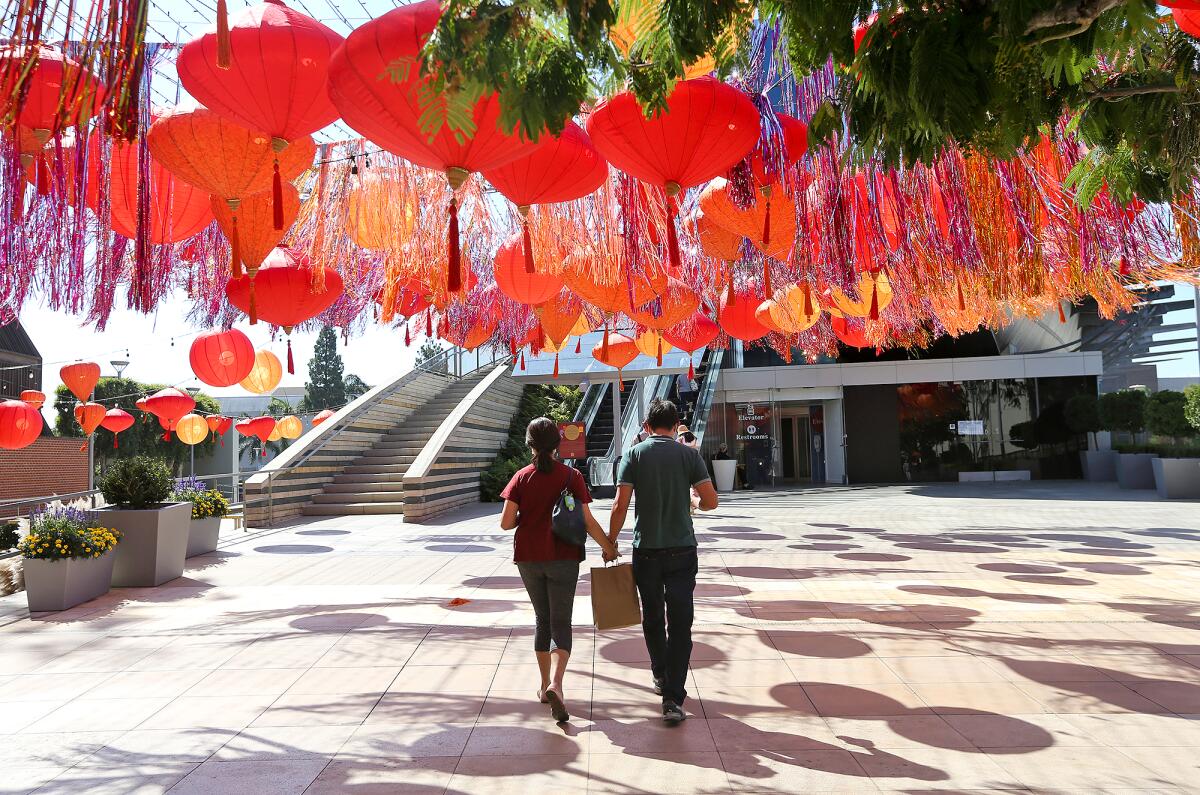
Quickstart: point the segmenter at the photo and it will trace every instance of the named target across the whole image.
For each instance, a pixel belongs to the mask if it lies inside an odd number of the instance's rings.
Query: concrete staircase
[[[409,468],[437,430],[450,414],[487,373],[481,371],[454,382],[384,435],[360,456],[348,464],[301,511],[305,515],[403,514],[405,505],[403,479]]]

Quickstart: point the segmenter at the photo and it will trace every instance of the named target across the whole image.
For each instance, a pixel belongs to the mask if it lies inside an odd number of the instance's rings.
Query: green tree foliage
[[[331,327],[324,327],[318,334],[313,354],[308,366],[309,376],[305,386],[305,394],[298,407],[299,411],[306,413],[339,408],[369,389],[363,380],[356,375],[344,373],[344,363],[337,351],[337,335]]]
[[[1187,386],[1184,391],[1185,399],[1185,416],[1190,425],[1196,431],[1200,431],[1200,384]]]
[[[1103,429],[1100,417],[1099,401],[1096,395],[1087,393],[1081,393],[1071,397],[1066,403],[1065,410],[1067,426],[1075,433],[1090,433],[1095,441],[1095,433]]]
[[[847,128],[867,151],[893,164],[931,158],[950,143],[1002,158],[1068,118],[1092,151],[1073,173],[1082,200],[1089,200],[1104,184],[1123,201],[1135,192],[1145,199],[1162,199],[1194,178],[1200,158],[1200,86],[1197,41],[1183,33],[1149,0],[972,0],[918,3],[906,0],[781,0],[646,3],[659,11],[625,58],[615,47],[608,33],[623,5],[612,0],[451,0],[426,48],[425,68],[434,76],[430,94],[444,99],[422,120],[430,134],[444,124],[469,132],[473,122],[468,108],[484,93],[498,91],[505,128],[555,132],[604,88],[627,83],[648,111],[662,106],[686,65],[712,53],[722,73],[746,64],[746,33],[754,16],[782,29],[792,67],[801,77],[832,61],[840,77],[835,96],[813,116],[812,142],[829,144]],[[860,47],[855,46],[855,31],[869,24]],[[401,63],[392,78],[407,72]]]
[[[445,349],[440,343],[433,339],[427,338],[418,349],[416,353],[415,365],[420,366],[426,363],[434,360],[442,354]],[[440,371],[445,372],[446,368],[443,366]]]
[[[166,501],[172,490],[173,480],[166,461],[148,456],[136,456],[115,461],[99,480],[98,487],[108,503],[121,508],[141,510]]]
[[[1151,434],[1169,437],[1173,439],[1194,435],[1194,430],[1187,419],[1185,411],[1186,398],[1184,393],[1171,390],[1162,390],[1149,396],[1145,404],[1145,425]]]
[[[163,439],[164,431],[154,416],[142,413],[136,406],[136,401],[168,386],[163,384],[148,384],[125,378],[105,378],[98,380],[93,400],[104,404],[107,409],[120,408],[130,413],[135,421],[131,427],[117,435],[119,446],[113,449],[114,433],[100,427],[95,433],[94,455],[97,466],[103,471],[112,461],[145,455],[164,460],[178,473],[189,459],[189,447],[176,439],[173,433],[170,442]],[[74,417],[74,409],[78,401],[65,386],[61,385],[56,389],[54,405],[55,413],[54,431],[57,436],[83,437],[82,429]],[[195,395],[197,413],[206,415],[220,413],[220,405],[214,398],[201,392]],[[195,452],[198,457],[211,453],[218,441],[211,434],[207,439],[195,446]]]
[[[1134,434],[1142,432],[1145,427],[1145,413],[1146,393],[1140,390],[1121,390],[1100,395],[1099,404],[1100,419],[1104,429],[1110,431],[1122,431]]]
[[[525,386],[517,412],[510,424],[509,433],[505,445],[492,463],[481,475],[481,498],[485,501],[498,501],[500,493],[517,471],[530,463],[531,455],[525,443],[526,428],[533,419],[545,416],[556,422],[567,422],[573,418],[582,398],[582,392],[574,386],[540,384]]]

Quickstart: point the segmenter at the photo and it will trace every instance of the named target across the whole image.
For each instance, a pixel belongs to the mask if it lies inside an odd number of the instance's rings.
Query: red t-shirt
[[[591,502],[591,497],[580,472],[557,461],[550,473],[539,473],[533,464],[518,471],[501,493],[501,497],[518,504],[518,525],[515,533],[514,562],[527,562],[565,560],[585,560],[584,548],[560,540],[552,531],[552,512],[558,497],[565,488],[569,488],[576,500],[582,504]]]

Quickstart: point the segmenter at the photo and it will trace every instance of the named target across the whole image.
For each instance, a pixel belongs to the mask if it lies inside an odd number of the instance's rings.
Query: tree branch
[[[1030,35],[1051,29],[1067,26],[1065,30],[1037,37],[1039,41],[1046,41],[1073,36],[1088,29],[1103,13],[1125,2],[1125,0],[1060,0],[1057,5],[1033,15],[1029,21],[1025,31],[1026,35]]]
[[[1132,96],[1152,94],[1181,93],[1182,89],[1173,84],[1163,84],[1143,86],[1125,86],[1099,90],[1087,95],[1087,100],[1108,100],[1121,99]]]

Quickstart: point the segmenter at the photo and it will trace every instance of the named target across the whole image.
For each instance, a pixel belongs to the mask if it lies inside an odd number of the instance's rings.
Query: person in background
[[[580,472],[558,461],[557,452],[561,438],[557,423],[540,416],[527,426],[526,443],[533,452],[533,463],[516,472],[501,494],[505,501],[500,523],[503,530],[516,530],[514,540],[514,560],[535,611],[534,650],[541,678],[537,696],[541,702],[549,704],[555,721],[561,722],[570,719],[563,697],[563,680],[572,646],[572,615],[580,563],[585,557],[584,548],[562,541],[552,530],[552,513],[560,495],[566,490],[582,506],[587,532],[600,545],[606,562],[617,558],[617,552],[590,511],[591,497]]]
[[[625,522],[631,499],[636,498],[633,546],[633,571],[642,604],[643,631],[650,658],[654,691],[662,696],[662,720],[673,725],[687,718],[683,706],[687,695],[685,685],[692,650],[691,631],[694,614],[693,597],[698,569],[697,543],[690,514],[692,488],[698,492],[700,511],[715,510],[719,499],[699,451],[675,442],[679,421],[678,408],[669,401],[655,400],[650,407],[646,421],[653,435],[627,452],[618,474],[618,490],[610,518],[609,540],[615,544]]]
[[[690,414],[694,403],[699,391],[699,387],[696,381],[686,373],[682,373],[677,376],[676,383],[676,388],[680,401],[680,407],[684,413]]]
[[[687,425],[680,425],[678,429],[676,439],[678,442],[693,449],[699,449],[698,438],[690,430]]]

